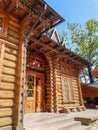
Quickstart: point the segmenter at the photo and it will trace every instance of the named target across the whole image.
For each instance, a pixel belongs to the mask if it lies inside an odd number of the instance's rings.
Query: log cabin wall
[[[55,56],[55,57],[48,56],[47,59],[49,63],[49,65],[47,64],[45,65],[46,71],[46,111],[53,112],[62,112],[62,108],[70,108],[72,111],[72,108],[76,108],[77,106],[77,108],[81,106],[83,106],[82,100],[81,87],[79,77],[79,69],[73,66],[74,65],[67,64],[69,63],[59,61],[59,58]],[[62,82],[62,77],[65,77],[68,81],[70,78],[71,82],[71,86],[72,88],[70,90],[72,94],[72,98],[74,98],[70,101],[71,100],[65,101],[64,100],[64,92]],[[67,72],[67,69],[65,73],[64,74],[61,70],[61,68],[62,62],[65,67],[70,69],[69,71],[71,72]]]
[[[19,74],[19,72],[18,67],[20,63],[19,61],[19,57],[20,53],[19,54],[20,48],[19,42],[20,36],[20,28],[19,21],[15,18],[13,16],[9,16],[7,30],[7,35],[5,38],[4,35],[0,35],[0,128],[3,129],[3,127],[8,126],[9,128],[9,130],[12,129],[12,124],[14,125],[18,125],[19,120],[21,120],[19,117],[19,111],[21,111],[21,108],[18,109],[19,103],[21,100],[19,102],[20,88],[20,76],[21,70]]]
[[[56,92],[57,108],[56,106],[57,110],[58,111],[62,111],[62,108],[65,108],[63,107],[68,108],[66,107],[70,108],[74,108],[79,107],[83,105],[81,99],[82,101],[81,92],[81,88],[79,78],[79,73],[78,69],[75,69],[77,68],[65,62],[60,62],[62,61],[58,62],[56,60],[55,65],[55,70],[56,74],[55,72],[56,80],[55,78],[56,84]],[[66,87],[68,87],[68,80],[70,80],[71,84],[70,83],[71,87],[70,85],[71,88],[69,88],[71,89],[67,88],[65,91],[66,92],[68,91],[72,92],[69,94],[70,93],[68,92],[69,93],[64,93],[64,90],[66,88],[63,88],[63,81],[64,77],[65,79],[67,83],[66,82]],[[66,96],[72,96],[72,97],[65,97],[65,98],[69,98],[68,99],[64,99],[64,98],[65,95],[64,94],[66,94],[67,95]],[[62,69],[62,64],[64,68],[63,69],[65,69],[65,68],[67,69],[62,71],[61,69]],[[68,71],[70,72],[67,72]]]

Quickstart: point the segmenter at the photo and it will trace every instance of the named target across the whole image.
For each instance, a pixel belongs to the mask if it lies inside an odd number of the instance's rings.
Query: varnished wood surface
[[[35,87],[34,92],[35,90],[34,99],[26,98],[25,101],[25,112],[38,112],[43,111],[54,112],[58,112],[62,110],[62,107],[71,107],[80,106],[81,104],[80,97],[81,99],[81,90],[79,85],[80,83],[78,80],[79,69],[84,66],[90,64],[84,60],[60,45],[59,45],[54,41],[45,36],[41,36],[41,30],[48,30],[54,26],[57,21],[57,25],[65,20],[61,17],[53,10],[48,5],[48,7],[43,17],[39,21],[33,31],[29,36],[29,44],[27,48],[27,58],[26,60],[28,64],[26,72],[30,71],[30,73],[36,77],[41,78],[42,84]],[[41,12],[43,11],[45,2],[38,1],[32,0],[32,2],[27,2],[31,5],[33,5],[33,10],[31,15],[31,10],[26,7],[21,3],[19,4],[18,11],[15,4],[16,0],[8,0],[0,2],[0,13],[2,12],[6,17],[8,14],[9,18],[7,20],[6,30],[4,31],[8,34],[6,36],[0,35],[0,127],[13,125],[18,126],[23,126],[21,121],[22,117],[21,111],[22,113],[22,98],[23,88],[22,90],[23,82],[23,78],[25,78],[23,75],[23,66],[24,52],[24,48],[23,44],[25,39],[24,39],[26,35],[37,20]],[[61,79],[62,75],[64,75],[71,78],[73,84],[74,102],[63,102],[63,95]],[[71,74],[61,72],[60,65],[60,61],[64,62],[66,66],[70,66]],[[39,61],[44,64],[39,66],[38,61]],[[75,65],[80,65],[76,69]],[[33,72],[35,68],[38,72]],[[37,62],[33,63],[35,59]],[[31,60],[29,58],[31,54]]]
[[[91,85],[87,85],[83,84],[81,85],[82,87],[82,93],[83,97],[87,97],[85,98],[89,97],[87,98],[92,97],[90,98],[98,97],[98,88],[95,87]]]
[[[33,93],[34,91],[33,96],[29,97],[30,96],[26,96],[25,101],[25,113],[36,112],[40,112],[44,111],[45,100],[44,97],[45,90],[44,85],[44,75],[37,72],[38,73],[32,72],[34,71],[30,72],[32,71],[27,71],[27,77],[26,86],[27,86],[26,90],[28,91],[28,76],[32,76],[34,78],[32,83],[35,85],[31,87],[33,87]],[[38,80],[37,82],[37,78],[41,80],[39,82],[37,85]]]

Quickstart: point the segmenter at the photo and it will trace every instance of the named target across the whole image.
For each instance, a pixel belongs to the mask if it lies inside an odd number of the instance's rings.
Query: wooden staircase
[[[74,118],[69,116],[65,114],[53,113],[35,113],[33,114],[26,114],[25,117],[24,128],[26,128],[26,130],[89,130],[89,126],[85,126],[81,125],[82,124],[78,121],[74,121]]]

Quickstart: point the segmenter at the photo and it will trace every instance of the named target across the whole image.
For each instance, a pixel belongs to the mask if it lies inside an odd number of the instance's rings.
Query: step
[[[69,122],[74,121],[74,118],[70,117],[66,118],[67,117],[62,117],[58,118],[54,118],[53,120],[53,118],[50,120],[47,119],[47,120],[42,121],[38,123],[37,121],[36,124],[42,125],[42,124],[46,125],[50,124],[50,125],[54,124],[55,125],[59,123],[59,124],[63,122],[66,123],[64,122]]]
[[[77,126],[71,129],[72,130],[90,130],[90,126],[78,125],[80,126]],[[95,130],[95,129],[94,128],[94,130]]]
[[[44,117],[39,118],[34,121],[40,122],[48,120],[56,119],[64,117],[65,118],[69,118],[67,116],[63,114],[58,114],[60,115],[56,114],[58,115],[54,114],[56,115],[48,115],[47,117],[47,115]],[[71,118],[72,118],[72,117],[71,116]],[[74,121],[74,118],[73,119]]]
[[[81,125],[79,124],[81,123],[76,121],[73,121],[69,122],[64,122],[56,124],[52,124],[52,127],[50,123],[50,126],[49,124],[47,125],[43,125],[45,124],[41,125],[37,124],[37,126],[34,126],[30,127],[30,125],[28,129],[25,130],[45,130],[43,129],[48,130],[70,130],[75,126]]]
[[[68,119],[71,118],[69,119],[74,120],[74,118],[73,117],[69,117],[64,114],[51,114],[47,115],[41,115],[37,116],[31,115],[33,116],[28,116],[28,118],[25,118],[25,122],[28,123],[26,122],[31,123],[29,122],[33,123],[31,122],[35,123],[38,122],[36,123],[42,122],[48,120],[48,121],[54,119],[62,118],[63,117],[67,119],[68,117]]]
[[[90,116],[92,117],[87,116],[85,117],[75,117],[74,119],[77,121],[81,121],[82,124],[87,125],[88,125],[97,120],[98,120],[98,116]]]
[[[72,128],[73,128],[80,125],[80,122],[76,121],[71,121],[73,122],[68,122],[61,125],[56,126],[53,130],[72,130]],[[52,129],[51,128],[51,130],[52,130]]]
[[[40,126],[41,127],[41,126],[47,127],[47,126],[54,126],[54,125],[62,124],[63,123],[74,121],[74,118],[71,117],[67,117],[67,118],[66,117],[54,118],[54,119],[48,120],[48,119],[40,122],[35,122],[35,123],[33,121],[29,121],[29,127],[33,127],[34,128],[34,127],[37,127]],[[34,123],[34,124],[33,123]]]

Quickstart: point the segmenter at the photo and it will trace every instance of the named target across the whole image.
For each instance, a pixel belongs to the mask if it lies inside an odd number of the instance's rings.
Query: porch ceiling
[[[40,35],[38,34],[43,33],[48,30],[56,26],[64,21],[64,19],[56,12],[43,0],[1,0],[0,3],[0,9],[3,9],[6,13],[10,14],[19,19],[20,23],[24,24],[23,23],[23,22],[28,24],[25,24],[25,33],[24,35],[26,36],[32,27],[33,26],[35,26],[34,27],[30,34],[30,36],[33,35]],[[40,16],[43,11],[45,12],[43,14],[40,18]],[[45,10],[45,4],[47,8]],[[36,26],[33,25],[35,24],[36,22]]]
[[[48,37],[44,35],[40,37],[38,39],[34,39],[28,43],[28,50],[32,52],[36,51],[42,53],[44,53],[46,55],[57,56],[64,61],[69,63],[70,64],[77,65],[82,68],[86,66],[92,65],[84,59],[74,53],[68,49],[62,46],[61,44],[54,41]]]

